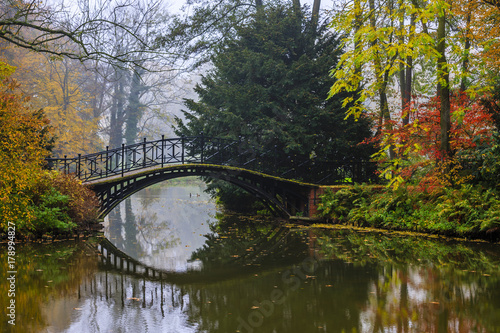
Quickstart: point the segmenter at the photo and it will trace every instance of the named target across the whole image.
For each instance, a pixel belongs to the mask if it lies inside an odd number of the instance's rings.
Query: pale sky
[[[173,11],[181,10],[179,9],[183,6],[182,5],[186,3],[186,0],[165,0],[165,2],[169,4],[169,8]],[[327,10],[332,8],[334,0],[322,0],[321,3],[321,9],[323,9]],[[308,4],[312,9],[312,7],[314,0],[301,0],[301,5]]]

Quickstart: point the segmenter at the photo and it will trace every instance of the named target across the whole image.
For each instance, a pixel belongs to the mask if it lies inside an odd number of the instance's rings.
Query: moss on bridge
[[[110,176],[83,182],[87,185],[98,185],[112,183],[120,179],[130,179],[148,175],[155,172],[165,170],[183,170],[196,168],[196,169],[219,170],[241,173],[246,173],[268,179],[273,179],[282,182],[286,182],[305,187],[316,188],[321,187],[321,185],[303,182],[296,180],[283,178],[243,168],[230,166],[226,166],[214,164],[189,163],[187,164],[178,164],[165,166],[161,167],[160,165],[143,169],[139,169],[132,171],[125,172],[123,176],[119,174],[110,175]],[[189,177],[189,174],[185,175]]]

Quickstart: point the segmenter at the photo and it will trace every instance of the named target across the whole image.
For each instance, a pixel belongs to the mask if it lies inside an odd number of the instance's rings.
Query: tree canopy
[[[369,147],[357,145],[371,134],[368,120],[362,116],[358,121],[345,118],[345,111],[340,101],[350,93],[326,100],[327,93],[334,81],[329,75],[329,71],[336,66],[340,54],[338,38],[333,34],[328,32],[323,24],[317,29],[306,8],[297,8],[290,4],[263,4],[263,9],[253,14],[244,25],[236,26],[234,37],[226,39],[224,43],[220,44],[212,58],[213,68],[206,73],[195,89],[200,100],[185,100],[188,110],[184,112],[186,120],[177,119],[177,135],[198,135],[203,131],[205,135],[245,140],[259,148],[270,149],[274,147],[289,154],[330,159],[368,159],[371,152]]]
[[[337,79],[330,90],[330,96],[335,96],[340,92],[359,90],[355,98],[349,97],[343,101],[350,104],[348,114],[356,116],[362,110],[371,113],[377,122],[377,132],[380,145],[380,156],[392,160],[394,168],[387,169],[386,176],[401,179],[400,167],[413,159],[424,160],[429,164],[455,159],[466,150],[474,149],[492,127],[491,119],[485,115],[478,99],[488,99],[499,74],[498,68],[499,52],[498,8],[484,1],[400,0],[383,1],[371,0],[348,0],[342,2],[333,16],[331,28],[343,33],[342,43],[347,50],[331,74]],[[471,146],[457,140],[457,130],[468,128],[472,124],[476,130],[467,132],[466,136],[474,135]],[[443,176],[449,175],[450,167],[442,168]],[[429,131],[427,125],[434,129]]]

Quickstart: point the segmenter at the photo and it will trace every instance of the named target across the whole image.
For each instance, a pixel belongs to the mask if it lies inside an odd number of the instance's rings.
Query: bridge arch
[[[112,149],[107,148],[103,151],[71,158],[46,158],[48,169],[57,169],[67,174],[72,174],[91,186],[98,195],[101,205],[101,218],[120,202],[134,193],[153,184],[170,179],[188,176],[203,176],[225,180],[238,186],[257,196],[279,215],[289,217],[298,214],[310,218],[310,212],[314,212],[317,189],[322,185],[351,182],[367,182],[375,177],[376,163],[368,161],[352,161],[344,157],[339,160],[318,159],[307,156],[289,156],[276,148],[268,150],[259,149],[244,141],[204,136],[203,133],[196,137],[165,138],[164,136],[159,140],[141,142]],[[300,178],[303,182],[292,180]]]
[[[316,185],[280,178],[241,168],[219,165],[195,163],[191,164],[183,164],[152,167],[108,178],[83,182],[95,191],[101,203],[100,217],[104,217],[121,202],[133,194],[154,184],[167,180],[190,176],[200,176],[223,180],[240,187],[264,202],[275,214],[286,218],[299,214],[303,216],[309,216],[309,196],[312,190],[317,189]]]

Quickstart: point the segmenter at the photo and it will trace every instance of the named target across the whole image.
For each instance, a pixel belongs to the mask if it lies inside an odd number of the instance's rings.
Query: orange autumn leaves
[[[64,175],[56,171],[43,170],[45,159],[49,154],[54,142],[54,132],[52,126],[42,109],[33,109],[30,99],[21,92],[18,84],[10,77],[15,68],[0,61],[0,233],[5,232],[8,226],[14,225],[16,229],[16,238],[32,235],[40,235],[44,233],[66,232],[76,227],[80,228],[87,228],[97,219],[99,204],[95,195],[91,190],[82,185],[80,181],[71,176]]]
[[[440,146],[440,129],[439,98],[436,97],[419,105],[415,102],[410,109],[403,111],[410,113],[410,123],[405,125],[398,121],[390,121],[380,133],[376,140],[380,140],[382,148],[377,157],[384,159],[384,151],[390,147],[394,150],[397,157],[391,161],[391,166],[384,170],[385,175],[395,187],[404,182],[408,182],[416,175],[420,185],[425,186],[431,183],[435,185],[457,185],[467,180],[460,178],[459,163],[456,158],[462,154],[475,149],[478,145],[491,144],[491,136],[495,126],[491,116],[479,101],[470,99],[465,93],[454,93],[451,99],[451,116],[450,145],[454,157],[444,156]]]
[[[41,175],[41,167],[44,159],[48,154],[46,147],[50,144],[49,123],[47,119],[41,111],[34,111],[27,107],[27,98],[21,94],[16,83],[10,76],[14,72],[14,68],[0,61],[0,206],[1,226],[3,230],[8,222],[16,223],[20,228],[25,227],[30,229],[33,218],[33,213],[30,207],[30,198],[29,194],[37,180]]]

